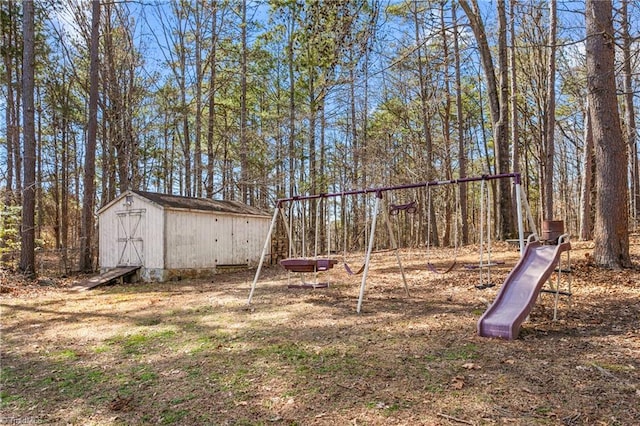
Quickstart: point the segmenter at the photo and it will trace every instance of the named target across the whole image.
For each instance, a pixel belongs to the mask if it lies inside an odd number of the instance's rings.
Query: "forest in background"
[[[24,5],[29,3],[1,0],[3,90],[0,126],[1,251],[9,253],[19,250],[21,229],[32,229],[39,247],[78,254],[84,247],[94,248],[88,261],[80,256],[81,270],[95,267],[95,226],[95,212],[127,188],[190,196],[237,200],[271,211],[280,197],[517,171],[522,173],[525,192],[535,219],[563,219],[569,232],[586,240],[593,236],[596,198],[595,155],[590,124],[586,50],[587,30],[584,1],[499,1],[494,2],[406,0],[302,1],[217,1],[213,0],[120,2],[65,0],[33,1],[34,55],[34,180],[25,177],[26,150],[23,125]],[[617,168],[628,176],[624,200],[634,228],[640,211],[636,117],[639,80],[639,5],[633,1],[623,0],[613,3],[613,32],[607,35],[615,47],[615,82],[626,161]],[[477,219],[479,188],[459,186],[435,192],[429,209],[425,192],[397,193],[390,202],[420,201],[419,220],[406,223],[406,245],[424,244],[428,210],[445,245],[460,225],[462,242],[473,242],[473,222]],[[512,232],[510,183],[492,188],[496,238],[508,238]],[[354,199],[342,205],[333,218],[348,218],[349,236],[355,239],[368,217],[365,199]],[[34,222],[31,227],[20,218],[25,190],[34,192]],[[308,206],[306,228],[314,229],[314,206]],[[95,105],[92,129],[92,88]],[[356,240],[348,248],[362,249]]]

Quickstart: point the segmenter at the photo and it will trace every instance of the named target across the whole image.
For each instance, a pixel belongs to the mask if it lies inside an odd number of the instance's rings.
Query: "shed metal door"
[[[143,208],[138,210],[132,210],[117,212],[118,228],[117,242],[119,255],[118,266],[142,266],[144,262],[143,241],[143,235],[145,211]]]

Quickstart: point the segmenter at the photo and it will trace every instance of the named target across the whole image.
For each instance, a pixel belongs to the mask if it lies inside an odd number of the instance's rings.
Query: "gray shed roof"
[[[134,190],[130,191],[163,207],[172,208],[229,213],[250,215],[265,216],[270,217],[267,213],[257,208],[250,206],[238,201],[227,201],[171,195],[159,193]]]

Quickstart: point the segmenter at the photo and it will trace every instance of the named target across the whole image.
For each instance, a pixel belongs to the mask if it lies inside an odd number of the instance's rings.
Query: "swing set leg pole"
[[[374,211],[371,226],[371,231],[369,236],[369,240],[362,279],[361,284],[357,306],[357,313],[360,313],[365,291],[366,281],[368,273],[372,249],[374,241],[377,218],[377,214],[381,197],[381,193],[376,193],[376,200],[374,206]]]
[[[271,240],[271,236],[273,232],[279,211],[280,211],[280,207],[275,209],[272,219],[263,248],[260,259],[252,285],[248,299],[246,304],[251,304],[252,299],[255,289],[257,281],[258,281],[267,251],[270,245]]]

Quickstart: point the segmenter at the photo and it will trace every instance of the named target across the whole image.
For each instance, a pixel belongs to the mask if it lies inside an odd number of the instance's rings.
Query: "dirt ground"
[[[40,279],[39,283],[24,283],[2,270],[0,299],[2,336],[0,424],[67,424],[90,425],[173,424],[196,425],[635,425],[640,424],[640,270],[604,271],[589,265],[590,243],[573,243],[571,282],[572,298],[559,297],[557,321],[553,320],[554,295],[542,294],[514,342],[477,336],[477,321],[495,296],[499,285],[479,291],[479,272],[461,266],[479,260],[473,247],[464,248],[453,271],[443,275],[427,270],[424,252],[402,251],[410,297],[406,297],[394,253],[377,253],[371,265],[361,314],[355,312],[361,277],[348,276],[340,265],[319,278],[330,283],[327,289],[289,289],[300,280],[275,266],[264,270],[250,306],[246,304],[254,271],[240,271],[205,280],[188,280],[159,284],[124,284],[79,293],[70,291],[71,280]],[[518,258],[515,248],[506,244],[494,246],[493,259],[505,262],[491,269],[491,281],[500,285]],[[452,253],[436,252],[430,260],[442,269]],[[632,240],[633,263],[640,266],[640,237]],[[363,259],[354,254],[349,260],[355,264]]]

